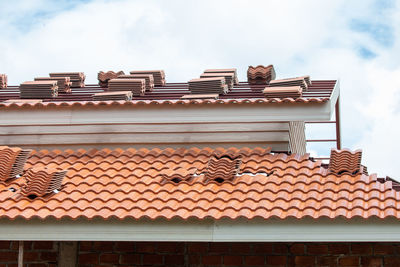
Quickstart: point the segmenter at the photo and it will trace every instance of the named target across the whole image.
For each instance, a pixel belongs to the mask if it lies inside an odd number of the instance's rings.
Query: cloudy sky
[[[398,168],[400,145],[397,139],[400,134],[400,1],[356,0],[336,0],[328,1],[314,0],[292,1],[257,0],[163,1],[106,0],[92,1],[13,0],[0,2],[0,73],[7,73],[12,85],[57,71],[85,71],[88,83],[95,83],[98,70],[125,70],[155,68],[165,70],[168,82],[185,81],[198,76],[204,68],[237,67],[240,80],[246,80],[246,70],[249,65],[274,64],[278,78],[283,78],[308,74],[314,79],[339,79],[341,90],[342,137],[344,148],[363,148],[363,163],[367,165],[370,171],[381,176],[387,175],[400,179],[400,172]],[[309,137],[329,138],[334,137],[332,129],[314,129],[308,128]],[[309,149],[324,154],[332,143],[324,146],[310,146]]]

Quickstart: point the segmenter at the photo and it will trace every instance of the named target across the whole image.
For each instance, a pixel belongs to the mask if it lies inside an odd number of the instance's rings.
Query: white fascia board
[[[267,220],[259,219],[248,220],[244,219],[231,220],[225,219],[216,221],[211,219],[199,220],[191,219],[186,221],[178,219],[163,220],[119,220],[115,219],[107,220],[96,219],[90,220],[79,219],[75,220],[59,220],[51,219],[41,220],[37,219],[27,220],[20,219],[12,220],[0,219],[0,240],[38,240],[79,241],[89,240],[98,241],[181,241],[220,242],[400,242],[400,220],[394,219],[379,220],[375,218],[369,219],[323,219],[288,219],[284,220],[274,219]]]
[[[340,81],[338,78],[331,94],[330,100],[329,101],[330,105],[330,109],[332,113],[332,115],[335,114],[335,106],[340,96]]]

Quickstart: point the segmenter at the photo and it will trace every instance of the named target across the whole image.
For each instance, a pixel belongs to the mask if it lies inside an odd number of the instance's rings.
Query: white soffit
[[[202,220],[193,219],[185,221],[178,219],[167,220],[163,219],[151,221],[147,219],[143,220],[122,220],[113,219],[105,221],[100,219],[88,220],[84,219],[72,220],[61,220],[49,219],[43,220],[35,219],[27,221],[22,219],[11,220],[0,219],[0,240],[37,240],[80,241],[85,240],[108,241],[190,241],[217,242],[364,242],[374,241],[379,242],[400,242],[400,221],[395,219],[382,220],[374,218],[366,220],[362,219],[324,219],[304,219],[300,220],[294,219],[281,220],[277,219],[268,220],[258,219],[248,220],[244,219],[232,220],[226,219],[215,221],[210,219]]]

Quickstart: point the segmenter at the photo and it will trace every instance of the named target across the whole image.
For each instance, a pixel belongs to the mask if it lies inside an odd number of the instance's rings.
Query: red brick
[[[295,256],[294,262],[295,260],[295,266],[315,266],[315,262],[316,260],[314,256]]]
[[[208,250],[208,243],[204,242],[204,243],[197,242],[195,243],[189,243],[188,246],[188,252],[191,253],[202,253],[202,254],[207,252]]]
[[[338,257],[334,256],[320,256],[322,257],[317,257],[317,266],[337,266]]]
[[[113,251],[114,242],[108,242],[97,241],[93,242],[93,250],[96,251],[106,252]]]
[[[136,251],[139,253],[153,253],[155,252],[155,248],[156,244],[151,242],[139,242],[137,243],[136,244]]]
[[[118,264],[119,262],[119,254],[105,253],[101,255],[100,256],[100,263],[105,263]]]
[[[121,257],[121,264],[137,264],[137,265],[141,264],[141,255],[137,254],[122,254]]]
[[[134,252],[135,250],[135,242],[116,242],[115,245],[115,251]]]
[[[315,243],[311,243],[307,245],[307,252],[308,254],[317,255],[322,255],[329,254],[329,252],[328,245],[324,244]]]
[[[11,246],[11,242],[9,241],[0,241],[0,249],[10,249]]]
[[[339,266],[359,266],[360,262],[360,260],[358,256],[346,256],[339,258],[339,262],[338,260]]]
[[[165,264],[166,266],[175,265],[183,265],[184,263],[184,255],[165,255]]]
[[[351,246],[351,253],[354,254],[363,254],[367,255],[372,254],[372,244],[370,243],[352,243]]]
[[[192,255],[190,255],[188,256],[189,264],[190,265],[199,265],[201,262],[200,257],[201,259],[201,256],[196,254]]]
[[[287,261],[287,257],[285,256],[273,256],[271,255],[266,257],[266,261],[267,265],[276,266],[286,266]]]
[[[287,244],[279,243],[275,243],[273,247],[274,247],[274,252],[280,254],[287,254],[288,252],[288,248]]]
[[[290,253],[295,254],[300,254],[300,255],[304,254],[305,249],[305,245],[301,243],[295,243],[290,246]]]
[[[349,248],[349,244],[347,243],[333,243],[328,245],[329,250],[329,254],[333,255],[342,254],[349,254],[350,249]]]
[[[265,261],[265,257],[263,256],[245,256],[245,264],[248,265],[264,265]]]
[[[271,243],[255,243],[254,246],[254,252],[258,254],[271,254],[273,251],[273,244]]]
[[[365,257],[361,257],[361,266],[366,267],[379,267],[383,266],[383,261],[382,257],[378,257],[366,256]],[[399,263],[398,261],[399,265],[396,266],[400,266],[400,261]]]
[[[82,264],[97,264],[99,263],[98,258],[99,260],[99,255],[96,253],[86,253],[84,254],[80,254],[79,257],[79,263]]]
[[[39,253],[34,251],[24,251],[23,256],[25,262],[35,261],[39,260]]]
[[[53,242],[51,241],[35,241],[33,244],[33,248],[36,249],[53,249]]]
[[[394,254],[395,249],[393,245],[392,244],[378,243],[374,245],[374,254],[377,255],[389,255]]]
[[[156,255],[152,254],[154,255],[143,255],[143,264],[146,265],[150,265],[163,264],[163,256],[161,255]]]
[[[92,249],[92,242],[90,241],[80,241],[79,244],[79,250],[82,251],[91,251]]]
[[[395,256],[393,257],[384,257],[384,263],[385,265],[383,266],[400,266],[400,256]]]
[[[40,255],[40,259],[43,260],[52,262],[56,262],[57,261],[58,253],[54,252],[41,252]]]
[[[202,256],[202,263],[205,265],[220,265],[222,261],[222,257],[218,255],[206,255]]]
[[[235,256],[229,255],[225,255],[223,258],[223,263],[224,265],[233,266],[242,265],[242,256]]]
[[[16,262],[18,258],[16,257],[18,257],[18,253],[13,251],[12,252],[10,251],[4,251],[6,252],[1,252],[0,255],[0,261],[5,262],[11,261],[15,261]]]
[[[229,253],[230,249],[230,245],[227,243],[210,243],[209,246],[209,253],[227,254]]]
[[[252,248],[250,244],[248,243],[232,243],[231,246],[231,253],[236,254],[242,255],[245,254],[250,254],[252,250]]]
[[[157,244],[157,251],[161,253],[183,253],[184,251],[184,243],[180,242],[162,242]]]

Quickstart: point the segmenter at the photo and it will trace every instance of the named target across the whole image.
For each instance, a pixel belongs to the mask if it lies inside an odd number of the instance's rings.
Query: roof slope
[[[393,217],[400,218],[400,192],[393,190],[391,180],[381,183],[374,175],[370,176],[363,174],[352,175],[348,174],[334,175],[319,161],[314,161],[307,156],[271,154],[269,149],[258,148],[204,149],[193,148],[176,150],[170,149],[161,150],[157,149],[100,150],[33,151],[25,167],[43,167],[68,169],[61,191],[31,200],[21,195],[19,191],[23,178],[0,184],[0,218],[14,219],[20,217],[27,219],[35,217],[44,218],[108,218],[115,217],[120,219],[129,218],[193,218],[250,218],[258,217],[266,219],[274,217],[283,219],[291,217],[298,218],[310,217],[315,218],[327,217],[332,218],[342,217],[349,218],[359,217],[366,218],[375,216],[381,218]],[[208,182],[204,174],[207,170],[208,162],[213,155],[234,155],[240,158],[238,173],[235,178],[220,182],[213,180]],[[15,188],[17,192],[12,192],[9,188]]]

